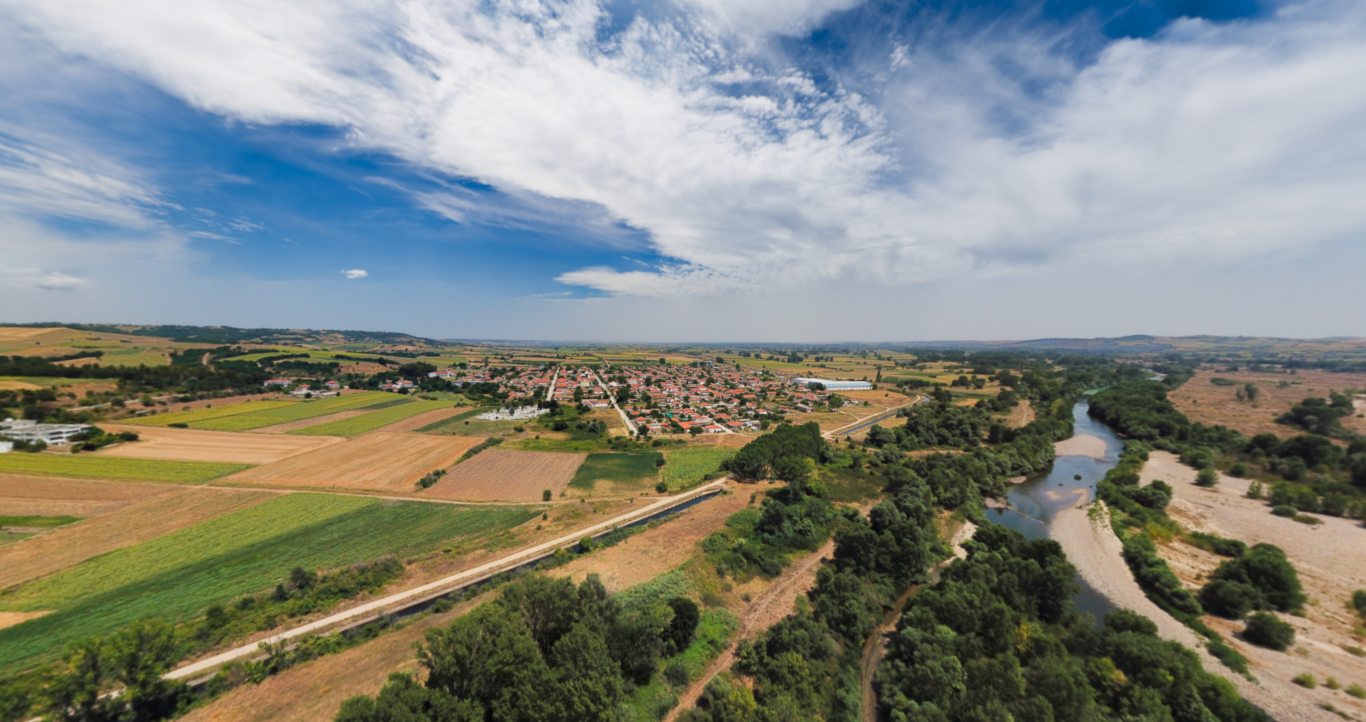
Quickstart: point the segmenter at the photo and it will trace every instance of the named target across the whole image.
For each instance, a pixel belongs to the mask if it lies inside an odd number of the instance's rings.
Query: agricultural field
[[[105,366],[166,366],[171,362],[166,354],[155,352],[145,352],[134,349],[126,353],[108,353],[99,360],[100,365]]]
[[[718,471],[721,463],[735,454],[735,449],[717,446],[691,446],[669,451],[665,454],[666,465],[660,469],[660,479],[667,484],[670,493],[687,489],[700,483],[706,474]]]
[[[353,417],[289,432],[294,435],[347,436],[354,436],[399,422],[421,414],[451,408],[450,401],[414,401],[409,403],[393,406],[380,410],[372,411]]]
[[[553,498],[558,498],[585,459],[583,454],[490,449],[462,462],[432,487],[421,492],[422,496],[445,499],[484,501],[498,500],[513,501],[541,501],[544,490],[550,489]]]
[[[659,475],[658,461],[663,460],[663,454],[656,452],[637,453],[590,453],[568,484],[570,489],[585,493],[590,492],[600,494],[630,494],[653,489]]]
[[[122,443],[102,449],[94,453],[95,458],[124,458],[237,463],[248,464],[267,464],[344,441],[336,437],[302,437],[247,435],[228,432],[156,427],[126,426],[119,424],[103,424],[99,427],[110,433],[129,431],[139,434],[139,441]]]
[[[289,494],[146,542],[92,558],[75,567],[0,594],[0,611],[27,612],[52,610],[48,615],[0,630],[0,670],[28,667],[55,654],[72,640],[110,632],[137,619],[154,616],[177,622],[192,618],[210,604],[269,589],[286,577],[291,568],[329,569],[390,554],[402,559],[420,555],[452,542],[511,529],[540,515],[541,507],[465,507],[417,502],[393,502],[345,496]]]
[[[79,521],[81,517],[69,516],[0,516],[0,547],[11,543],[22,540],[47,531]]]
[[[243,403],[208,407],[193,410],[146,416],[122,421],[124,423],[142,426],[168,426],[174,423],[196,425],[202,422],[238,415],[290,407],[301,402],[278,400],[262,400]]]
[[[408,432],[413,432],[425,427],[463,413],[469,410],[468,406],[453,405],[448,402],[434,410],[424,412],[384,426],[378,430],[391,433]],[[460,402],[464,402],[463,397],[459,397]]]
[[[463,435],[489,435],[489,430],[494,429],[498,431],[509,430],[514,426],[523,422],[490,422],[478,420],[474,417],[494,409],[496,407],[479,407],[455,415],[449,418],[415,429],[421,433],[429,433]],[[483,429],[483,432],[475,431],[475,429]]]
[[[42,388],[56,388],[66,386],[80,386],[82,391],[88,388],[98,390],[113,390],[117,386],[109,381],[98,379],[74,379],[50,377],[0,377],[0,390],[20,390],[25,389],[34,390]]]
[[[0,474],[0,509],[7,514],[26,516],[69,516],[88,517],[116,510],[147,498],[176,492],[178,488],[161,484],[100,481]]]
[[[8,453],[0,455],[0,473],[28,474],[78,477],[96,479],[118,479],[184,483],[204,483],[249,468],[250,464],[133,459],[103,456],[45,453]]]
[[[396,492],[411,492],[418,479],[434,470],[449,468],[469,449],[483,440],[475,437],[445,437],[375,432],[277,462],[252,468],[223,480],[230,483],[322,488],[341,488]]]
[[[288,406],[262,410],[247,414],[239,414],[190,424],[192,428],[227,431],[244,431],[321,416],[342,411],[361,409],[375,410],[379,407],[412,403],[407,397],[381,392],[363,392],[359,393],[308,401],[293,402]]]
[[[0,589],[67,569],[86,560],[117,549],[137,544],[264,501],[277,495],[272,492],[147,485],[161,493],[84,519],[78,523],[56,529],[0,551]],[[62,484],[94,483],[61,480]]]

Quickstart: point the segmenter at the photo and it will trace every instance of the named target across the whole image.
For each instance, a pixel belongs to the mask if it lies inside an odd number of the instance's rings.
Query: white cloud
[[[877,56],[879,85],[855,72],[825,84],[788,66],[765,41],[771,34],[800,32],[854,0],[808,0],[801,2],[679,0],[683,17],[634,24],[603,42],[604,8],[589,0],[420,0],[268,3],[258,0],[107,3],[91,0],[44,3],[0,0],[0,6],[62,49],[137,74],[202,109],[251,123],[321,122],[350,128],[349,142],[395,153],[416,164],[474,178],[520,198],[541,199],[508,220],[532,224],[575,207],[604,227],[618,223],[649,232],[654,252],[670,262],[647,272],[585,267],[558,279],[613,294],[647,296],[703,295],[833,281],[901,284],[950,277],[1017,273],[1064,258],[1103,264],[1141,264],[1179,259],[1214,262],[1303,248],[1366,231],[1366,83],[1366,9],[1349,0],[1318,0],[1282,8],[1274,21],[1224,24],[1182,21],[1157,38],[1114,43],[1089,67],[1073,67],[1055,37],[982,35],[942,49],[900,44]],[[143,186],[119,177],[90,174],[57,184],[63,204],[140,206],[156,200]],[[461,222],[476,211],[479,199],[454,191],[417,196],[420,205]],[[64,159],[33,154],[18,161],[36,178],[64,178]],[[743,80],[745,95],[727,89]]]
[[[369,275],[367,271],[359,269],[352,269],[350,270],[344,270],[340,272],[350,279],[356,279],[365,278]]]
[[[50,290],[72,290],[86,283],[85,279],[75,277],[59,272],[52,272],[42,277],[36,284],[37,287]]]

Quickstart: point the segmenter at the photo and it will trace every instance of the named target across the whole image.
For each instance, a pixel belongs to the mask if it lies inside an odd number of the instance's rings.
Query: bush
[[[1306,672],[1298,675],[1291,679],[1293,683],[1308,689],[1314,689],[1317,685],[1317,681],[1313,674]]]
[[[1298,514],[1298,510],[1295,507],[1287,505],[1274,506],[1272,510],[1272,514],[1280,517],[1293,518]]]
[[[1225,580],[1215,580],[1205,585],[1200,591],[1198,599],[1205,611],[1229,619],[1241,619],[1254,609],[1264,606],[1258,589],[1248,584]]]
[[[183,422],[174,422],[167,425],[168,427],[173,428],[180,428],[182,429],[189,428],[188,424]]]
[[[1239,462],[1233,465],[1228,472],[1230,476],[1237,478],[1245,478],[1249,473],[1249,468],[1245,463]]]
[[[1250,482],[1250,484],[1246,493],[1246,498],[1260,500],[1263,498],[1263,485],[1257,481]]]
[[[1203,487],[1215,487],[1218,483],[1218,475],[1216,471],[1207,468],[1199,471],[1196,478],[1196,485]]]
[[[551,501],[553,496],[552,490],[548,489],[544,489],[542,493],[542,500],[546,502]]]
[[[1294,643],[1295,632],[1293,627],[1277,618],[1274,614],[1267,612],[1258,612],[1249,617],[1243,636],[1248,642],[1278,651],[1283,651]]]
[[[1366,590],[1357,590],[1353,592],[1351,601],[1352,607],[1356,610],[1358,614],[1366,617]]]
[[[1255,545],[1240,558],[1222,563],[1210,576],[1210,580],[1226,580],[1249,585],[1257,590],[1266,608],[1287,612],[1300,608],[1305,600],[1301,584],[1296,571],[1285,556],[1284,552],[1275,546],[1263,543]]]

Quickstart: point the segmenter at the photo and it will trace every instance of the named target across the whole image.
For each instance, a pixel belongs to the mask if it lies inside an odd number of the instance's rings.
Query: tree
[[[1249,618],[1243,633],[1244,638],[1251,643],[1279,651],[1283,651],[1294,643],[1295,631],[1293,627],[1277,618],[1274,614],[1267,612],[1258,612]]]
[[[1197,473],[1196,480],[1196,485],[1203,487],[1215,487],[1218,483],[1218,473],[1212,469],[1202,469]]]
[[[622,695],[622,683],[618,666],[612,658],[610,650],[602,635],[592,630],[587,622],[579,622],[554,644],[551,654],[554,670],[556,714],[562,720],[610,720]]]
[[[665,603],[673,610],[673,618],[662,634],[671,644],[674,652],[680,652],[686,649],[691,642],[697,626],[700,620],[700,613],[696,604],[691,599],[684,597],[675,597],[670,599]]]
[[[437,371],[437,367],[432,364],[418,361],[401,365],[398,370],[399,375],[405,378],[413,380],[424,379],[428,377],[428,374]]]

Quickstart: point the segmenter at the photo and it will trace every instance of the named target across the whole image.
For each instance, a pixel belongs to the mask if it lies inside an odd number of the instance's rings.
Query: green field
[[[415,502],[398,502],[316,494],[290,494],[136,545],[95,557],[74,568],[0,594],[0,611],[55,610],[48,615],[0,631],[0,670],[30,665],[59,652],[71,641],[92,635],[104,635],[135,620],[156,616],[179,622],[197,616],[206,605],[270,589],[296,565],[309,569],[329,569],[391,553],[401,559],[429,552],[449,543],[508,530],[539,515],[540,506],[473,508]]]
[[[107,354],[100,359],[101,365],[122,367],[127,366],[167,366],[170,362],[165,353],[155,352],[135,352],[133,353],[113,353]]]
[[[139,480],[182,483],[202,483],[252,467],[247,464],[150,460],[43,453],[36,454],[20,453],[0,454],[0,472],[92,478]]]
[[[371,431],[425,412],[452,407],[449,401],[415,401],[413,402],[374,411],[358,416],[293,431],[288,433],[299,435],[318,435],[351,436]]]
[[[461,413],[449,418],[418,429],[419,433],[434,432],[463,435],[471,433],[468,428],[477,424],[494,424],[502,422],[484,422],[474,419],[475,416],[494,410],[495,407],[480,407]],[[465,425],[464,421],[471,421],[469,425]]]
[[[327,415],[333,413],[391,404],[396,405],[410,403],[408,397],[382,392],[365,392],[361,393],[302,402],[295,402],[288,406],[263,410],[248,414],[239,414],[190,424],[191,428],[226,431],[243,431]]]
[[[80,521],[83,517],[69,516],[0,516],[0,527],[54,528]]]
[[[53,387],[82,384],[111,383],[109,380],[103,379],[67,378],[53,377],[16,377],[2,376],[0,381],[12,381],[26,383],[38,386]]]
[[[704,475],[719,470],[721,463],[735,454],[737,450],[732,448],[695,446],[667,452],[665,465],[661,470],[661,479],[667,483],[671,492],[687,489],[702,481]]]
[[[579,489],[592,490],[600,480],[620,485],[640,485],[642,488],[655,482],[658,472],[656,462],[664,456],[658,452],[645,452],[643,453],[593,453],[588,455],[569,483],[569,487]]]
[[[154,426],[167,426],[173,423],[193,424],[200,422],[232,416],[288,407],[295,405],[301,402],[278,400],[269,400],[265,401],[253,401],[240,404],[145,416],[120,422],[131,424]]]

